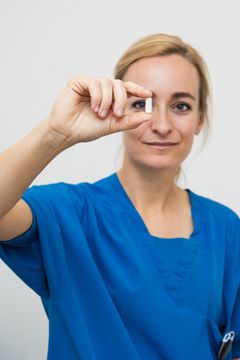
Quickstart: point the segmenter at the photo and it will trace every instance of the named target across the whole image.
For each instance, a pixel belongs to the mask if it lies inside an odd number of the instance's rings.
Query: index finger
[[[126,95],[129,97],[133,96],[147,98],[152,96],[153,95],[152,91],[149,90],[131,81],[128,81],[124,82],[123,80],[123,83],[128,94]]]

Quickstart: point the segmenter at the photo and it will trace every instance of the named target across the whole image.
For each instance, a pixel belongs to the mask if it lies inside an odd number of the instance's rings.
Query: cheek
[[[143,124],[134,129],[127,130],[123,132],[123,139],[125,143],[130,142],[140,142],[143,137],[146,130],[144,126],[142,126],[146,124]]]
[[[184,139],[190,138],[189,140],[191,139],[195,132],[195,124],[194,119],[187,119],[191,121],[189,121],[176,124],[175,129],[183,138]]]

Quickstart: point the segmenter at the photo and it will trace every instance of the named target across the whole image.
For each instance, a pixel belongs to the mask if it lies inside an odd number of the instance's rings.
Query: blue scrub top
[[[85,182],[74,184],[62,182],[44,185],[34,185],[28,188],[22,197],[31,207],[33,214],[33,223],[25,233],[6,242],[0,241],[0,257],[24,282],[40,296],[49,320],[48,360],[177,360],[215,360],[224,335],[232,329],[235,333],[232,349],[226,359],[240,357],[240,217],[232,210],[224,205],[186,189],[190,198],[194,230],[189,239],[181,238],[164,239],[151,235],[115,172],[93,183]]]

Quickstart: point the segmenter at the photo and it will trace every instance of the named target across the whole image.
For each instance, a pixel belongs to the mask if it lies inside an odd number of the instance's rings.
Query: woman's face
[[[148,57],[137,61],[130,66],[124,76],[123,81],[132,81],[152,91],[153,110],[151,119],[145,122],[136,128],[122,132],[125,151],[125,156],[127,156],[129,161],[157,169],[166,168],[177,168],[190,152],[195,134],[199,134],[202,124],[199,109],[199,77],[196,68],[181,56],[173,54],[174,55]],[[145,100],[133,96],[128,98],[127,107],[125,112],[131,112],[144,111]],[[157,142],[166,142],[168,141],[173,142],[178,144],[162,149],[146,144],[146,143]],[[175,93],[187,93],[190,95],[178,94]]]

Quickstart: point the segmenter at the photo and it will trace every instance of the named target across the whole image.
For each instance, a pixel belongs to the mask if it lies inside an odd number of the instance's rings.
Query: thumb
[[[119,121],[116,125],[117,127],[118,125],[122,128],[120,129],[123,130],[132,129],[137,127],[143,123],[150,120],[152,116],[152,114],[151,113],[139,112],[137,113],[130,114],[128,115],[124,115]]]

